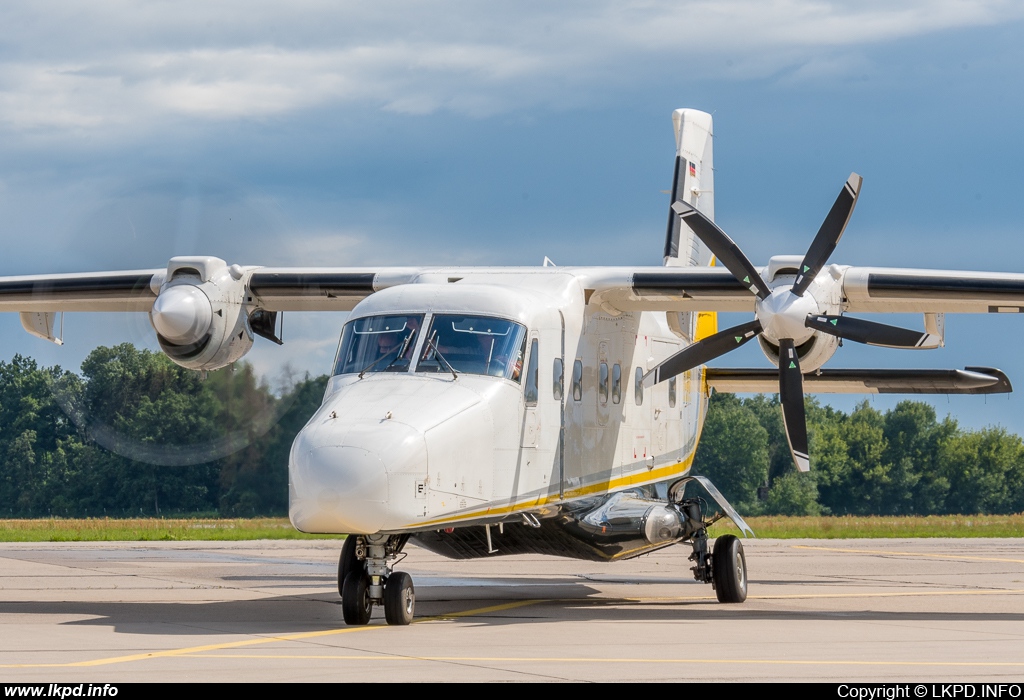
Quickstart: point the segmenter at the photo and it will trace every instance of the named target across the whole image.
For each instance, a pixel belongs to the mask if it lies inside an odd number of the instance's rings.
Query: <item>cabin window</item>
[[[582,378],[583,370],[582,361],[577,359],[574,363],[573,367],[572,384],[572,391],[573,399],[577,401],[582,401]]]
[[[643,369],[637,366],[635,374],[635,385],[634,390],[635,402],[638,407],[643,404]]]
[[[359,318],[349,321],[344,327],[334,371],[335,375],[342,374],[368,372],[401,372],[409,369],[419,330],[422,326],[424,315],[388,315]]]
[[[435,373],[446,373],[452,370],[459,373],[502,377],[517,382],[521,382],[526,343],[526,329],[522,325],[508,320],[485,316],[446,314],[440,314],[433,317],[416,368],[416,372]]]
[[[612,400],[614,404],[619,404],[621,401],[621,366],[617,362],[612,369],[612,375],[611,390]]]
[[[539,388],[538,346],[538,340],[533,338],[530,349],[529,362],[526,377],[525,400],[527,406],[536,406],[538,402]]]
[[[561,358],[555,358],[553,364],[553,377],[552,390],[554,399],[560,401],[562,400],[564,393],[564,382],[563,363]]]
[[[607,362],[601,362],[599,365],[599,375],[598,394],[600,403],[603,405],[608,403],[609,395],[609,370]]]
[[[677,395],[677,388],[676,377],[672,377],[668,382],[668,395],[669,407],[673,409],[676,405]]]

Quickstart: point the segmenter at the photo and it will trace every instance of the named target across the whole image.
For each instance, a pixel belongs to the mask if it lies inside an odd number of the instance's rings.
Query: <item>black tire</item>
[[[369,595],[369,577],[362,571],[350,571],[345,578],[342,591],[342,609],[345,622],[349,625],[366,625],[370,620],[373,603]]]
[[[393,572],[386,580],[384,591],[384,606],[386,622],[390,625],[408,625],[413,621],[415,602],[415,595],[412,577],[404,572]]]
[[[338,573],[338,587],[339,595],[344,596],[343,589],[345,579],[350,571],[359,570],[361,563],[356,556],[357,537],[351,535],[346,538],[339,558]]]
[[[742,544],[738,538],[732,535],[723,535],[716,540],[712,555],[712,575],[717,598],[720,603],[743,603],[747,596],[747,576],[744,551]]]

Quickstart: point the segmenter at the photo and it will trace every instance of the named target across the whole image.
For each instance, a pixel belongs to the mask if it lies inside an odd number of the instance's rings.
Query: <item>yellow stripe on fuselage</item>
[[[552,494],[541,496],[500,507],[491,507],[487,506],[470,511],[423,522],[408,524],[404,528],[421,528],[427,526],[441,526],[458,523],[470,519],[512,514],[528,511],[535,508],[553,503],[559,503],[572,499],[594,494],[614,491],[621,488],[651,484],[677,476],[683,476],[692,465],[700,435],[699,431],[694,444],[694,449],[683,461],[650,470],[638,471],[609,480],[565,491],[564,495]]]

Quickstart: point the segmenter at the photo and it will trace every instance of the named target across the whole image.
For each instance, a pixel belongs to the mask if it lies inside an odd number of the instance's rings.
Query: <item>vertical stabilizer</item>
[[[673,118],[677,147],[664,254],[666,266],[682,266],[707,265],[710,260],[710,253],[671,209],[671,205],[677,201],[686,201],[714,221],[713,127],[711,114],[691,109],[679,109],[674,111]]]

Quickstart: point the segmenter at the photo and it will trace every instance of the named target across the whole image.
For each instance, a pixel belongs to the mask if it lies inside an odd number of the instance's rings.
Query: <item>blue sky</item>
[[[1024,142],[1019,115],[1024,113],[1024,6],[1009,2],[827,2],[783,1],[484,3],[411,1],[390,3],[260,2],[189,3],[68,2],[55,6],[13,1],[0,6],[0,219],[4,244],[0,275],[160,267],[174,254],[214,254],[245,265],[538,264],[546,254],[560,264],[659,264],[674,152],[670,115],[675,107],[695,107],[715,114],[716,218],[758,265],[777,253],[802,254],[848,174],[856,170],[866,178],[861,199],[833,263],[1024,272],[1020,195]],[[946,348],[929,354],[845,346],[830,366],[1000,366],[1024,389],[1024,321],[1006,317],[948,317]],[[20,353],[75,369],[92,347],[126,340],[156,348],[145,316],[67,315],[63,348],[29,337],[12,314],[0,317],[0,360]],[[326,372],[343,316],[288,314],[283,349],[260,341],[249,358],[271,382],[290,372]],[[934,405],[972,428],[998,423],[1024,433],[1024,399],[939,397]],[[753,344],[718,364],[768,366]],[[892,321],[918,327],[919,317]],[[859,397],[835,402],[849,409]]]

